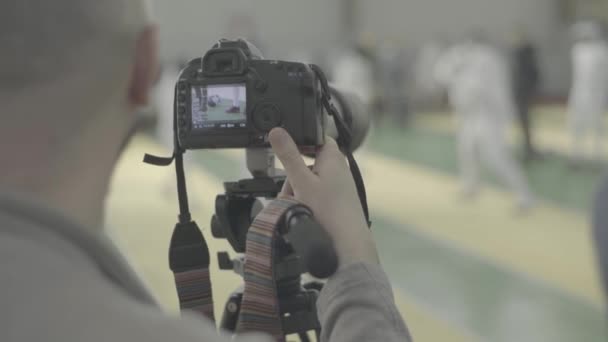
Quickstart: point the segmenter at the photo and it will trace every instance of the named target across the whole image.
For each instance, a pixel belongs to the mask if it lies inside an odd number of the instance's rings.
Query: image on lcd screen
[[[225,128],[242,127],[246,127],[246,86],[243,84],[230,84],[226,85],[213,85],[192,87],[192,120],[193,128],[213,128],[220,127]]]

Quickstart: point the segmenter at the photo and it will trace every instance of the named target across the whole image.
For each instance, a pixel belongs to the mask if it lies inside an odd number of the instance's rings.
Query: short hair
[[[128,63],[128,56],[132,53],[134,40],[150,19],[149,7],[146,0],[1,0],[0,5],[0,93],[17,94],[30,87],[38,87],[53,84],[58,81],[82,72],[88,63],[92,74],[97,73],[101,78],[112,76],[104,74],[102,67],[111,67],[117,63]]]

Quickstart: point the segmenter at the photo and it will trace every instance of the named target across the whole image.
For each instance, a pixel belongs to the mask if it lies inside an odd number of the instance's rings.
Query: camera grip
[[[336,272],[338,265],[338,259],[333,241],[325,229],[313,218],[311,213],[307,210],[296,210],[288,215],[286,224],[288,231],[286,237],[298,256],[300,256],[302,263],[310,274],[317,278],[322,279],[328,278]]]

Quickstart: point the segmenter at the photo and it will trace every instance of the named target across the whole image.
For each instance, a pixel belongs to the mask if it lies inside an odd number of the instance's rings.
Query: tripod
[[[282,270],[282,277],[276,281],[279,298],[281,319],[284,336],[295,334],[299,335],[301,342],[310,341],[308,334],[309,331],[315,331],[318,341],[321,327],[316,314],[316,302],[319,291],[322,287],[322,283],[312,282],[302,285],[300,271],[296,269],[298,263],[293,253],[275,266]],[[231,294],[225,305],[220,324],[221,328],[227,331],[234,332],[236,331],[243,295],[243,289],[241,288]],[[237,270],[240,266],[236,266],[240,261],[235,260],[233,270]],[[220,266],[225,268],[226,264]]]
[[[254,178],[224,183],[225,193],[217,196],[215,204],[216,210],[211,222],[212,233],[214,237],[227,239],[236,252],[245,253],[247,233],[253,219],[263,207],[259,198],[276,198],[286,177],[277,176],[274,164],[274,156],[268,149],[247,149],[247,165]],[[274,265],[276,285],[279,303],[279,309],[284,336],[295,334],[299,335],[301,341],[309,341],[308,331],[315,331],[318,340],[321,328],[316,313],[316,300],[323,285],[318,282],[302,283],[302,274],[307,271],[305,259],[298,252],[305,248],[299,248],[296,242],[290,243],[284,239],[290,234],[288,225],[279,226],[280,237],[276,242],[275,248],[276,252]],[[232,293],[225,306],[221,322],[221,328],[228,331],[236,332],[243,296],[243,289],[241,288]],[[219,267],[223,270],[231,270],[243,277],[244,256],[231,260],[227,252],[219,252],[218,257]],[[294,224],[304,224],[307,232],[311,232],[311,221],[301,220]]]

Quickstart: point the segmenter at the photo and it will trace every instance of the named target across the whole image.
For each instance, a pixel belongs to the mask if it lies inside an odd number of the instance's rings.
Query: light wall
[[[437,36],[446,36],[457,37],[473,30],[483,29],[496,40],[506,39],[516,30],[526,30],[539,39],[547,39],[551,37],[554,27],[558,24],[557,19],[558,13],[555,4],[555,0],[378,0],[372,1],[360,0],[360,15],[359,22],[362,31],[374,31],[378,35],[393,37],[400,37],[410,43],[419,43]]]
[[[560,0],[212,0],[153,0],[158,20],[161,26],[162,50],[163,57],[170,60],[191,58],[202,55],[219,37],[256,36],[266,57],[284,58],[329,52],[333,48],[343,43],[344,33],[344,5],[357,2],[355,23],[360,33],[369,32],[378,40],[389,38],[403,44],[411,51],[416,49],[427,40],[437,38],[459,38],[472,30],[485,29],[494,41],[507,45],[515,30],[526,31],[538,43],[545,77],[545,92],[553,94],[564,93],[568,86],[569,72],[568,48],[562,16],[558,4]],[[251,18],[253,25],[247,23]]]
[[[328,48],[339,40],[340,25],[339,20],[339,2],[332,0],[153,0],[156,16],[161,26],[162,54],[167,59],[199,56],[221,37],[235,38],[244,35],[249,37],[257,31],[257,36],[266,56],[271,55],[276,58],[298,51],[315,51]],[[254,22],[253,29],[243,20],[243,16],[249,16]],[[237,17],[240,24],[230,23]]]
[[[568,47],[565,35],[565,26],[561,19],[557,0],[377,0],[373,1],[359,0],[359,32],[364,36],[371,32],[377,39],[388,38],[415,49],[430,39],[459,39],[472,32],[482,30],[492,41],[506,50],[516,32],[528,34],[538,47],[544,76],[544,92],[548,94],[564,94],[569,82],[569,60]]]

